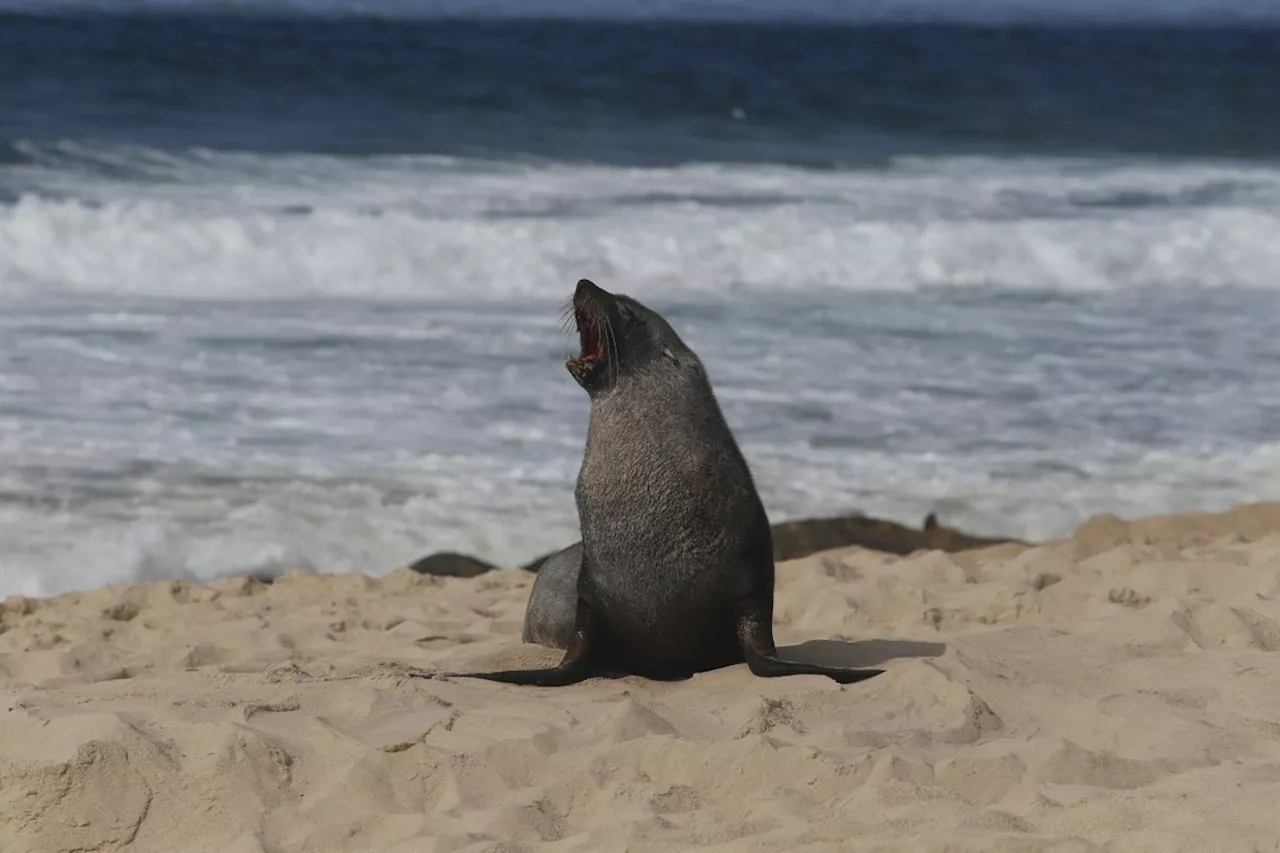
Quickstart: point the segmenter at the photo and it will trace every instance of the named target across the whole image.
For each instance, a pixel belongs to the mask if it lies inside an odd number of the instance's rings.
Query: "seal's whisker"
[[[559,324],[559,328],[566,350],[566,354],[571,354],[573,347],[573,337],[576,331],[576,327],[573,316],[571,315],[562,319]]]
[[[576,307],[572,298],[560,302],[558,313],[562,320],[566,320],[574,316]]]
[[[577,329],[577,320],[575,307],[572,298],[564,301],[560,306],[558,327],[564,339],[566,358],[571,357],[573,348],[572,338]]]

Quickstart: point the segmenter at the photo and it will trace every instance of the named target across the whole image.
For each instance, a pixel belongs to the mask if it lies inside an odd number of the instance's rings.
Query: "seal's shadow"
[[[944,643],[903,640],[876,639],[857,641],[818,639],[787,646],[779,646],[777,650],[778,657],[783,660],[833,667],[854,668],[864,668],[875,667],[893,659],[910,658],[939,657],[945,653],[947,647]]]
[[[876,667],[893,659],[938,657],[946,653],[945,643],[904,640],[891,640],[877,639],[858,641],[847,641],[827,639],[816,639],[802,642],[794,645],[777,647],[777,655],[780,660],[832,667],[859,669]],[[664,676],[645,675],[649,680],[661,682],[674,682],[688,680],[691,674]],[[597,677],[614,679],[627,677],[626,673],[597,673]]]

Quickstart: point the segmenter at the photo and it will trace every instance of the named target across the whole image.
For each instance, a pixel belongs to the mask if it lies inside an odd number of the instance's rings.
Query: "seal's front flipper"
[[[594,669],[590,660],[595,632],[592,612],[585,602],[579,598],[573,638],[560,664],[554,668],[533,670],[511,670],[481,673],[446,673],[438,674],[448,677],[475,678],[518,685],[552,687],[573,685],[591,676]]]
[[[778,658],[773,640],[768,612],[759,613],[748,607],[743,609],[737,619],[737,632],[747,665],[752,673],[758,677],[779,677],[795,675],[823,675],[841,684],[851,684],[882,674],[883,670],[834,667],[795,661],[785,661]]]
[[[590,676],[590,668],[584,661],[567,661],[554,668],[538,670],[512,670],[483,673],[444,673],[440,675],[448,677],[474,678],[525,686],[538,686],[549,687],[568,686],[579,682]]]

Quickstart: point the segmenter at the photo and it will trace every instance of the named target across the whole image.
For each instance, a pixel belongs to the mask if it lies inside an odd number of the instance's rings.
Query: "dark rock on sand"
[[[891,521],[858,515],[818,519],[806,519],[772,524],[774,557],[777,562],[800,558],[817,552],[841,547],[856,546],[903,556],[921,550],[936,550],[956,552],[1019,540],[975,536],[940,524],[932,512],[925,519],[921,528],[916,529]]]
[[[922,527],[917,529],[891,521],[859,515],[780,522],[771,525],[775,562],[801,558],[820,551],[852,546],[901,555],[923,550],[957,552],[1011,542],[1022,543],[1012,538],[975,536],[939,523],[934,513],[924,519]],[[410,565],[411,569],[422,574],[455,577],[474,577],[499,567],[480,559],[453,552],[438,552],[427,556]],[[561,551],[543,555],[521,566],[523,570],[536,573],[546,560]]]
[[[859,515],[782,522],[771,525],[775,562],[801,558],[820,551],[852,546],[901,555],[905,555],[922,550],[957,552],[1005,543],[1022,541],[1013,538],[975,536],[939,523],[935,514],[930,513],[925,519],[921,528],[915,529],[895,522]],[[543,563],[558,551],[537,558],[521,567],[524,571],[537,572]]]
[[[437,552],[424,557],[409,565],[410,569],[421,574],[438,576],[470,578],[498,569],[495,565],[474,557],[453,552]]]

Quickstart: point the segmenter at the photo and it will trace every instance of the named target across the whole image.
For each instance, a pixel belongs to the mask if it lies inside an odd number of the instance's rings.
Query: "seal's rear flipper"
[[[772,636],[771,624],[772,618],[770,605],[747,599],[740,604],[736,620],[737,635],[750,671],[758,677],[779,677],[795,675],[823,675],[841,684],[851,684],[879,675],[884,670],[834,667],[795,661],[785,661],[778,658]]]
[[[824,675],[841,684],[850,684],[865,680],[883,673],[881,669],[859,669],[831,667],[808,663],[782,660],[773,655],[767,656],[758,653],[748,646],[744,650],[748,666],[752,673],[759,677],[778,677],[794,675]]]

